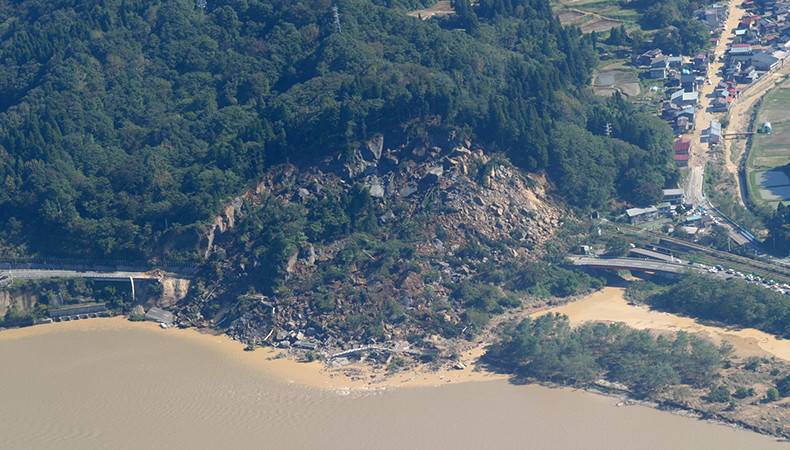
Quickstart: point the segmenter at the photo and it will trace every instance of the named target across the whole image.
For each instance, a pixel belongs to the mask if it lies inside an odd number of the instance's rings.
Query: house
[[[696,75],[690,74],[681,74],[680,79],[680,84],[682,89],[688,92],[692,92],[696,91],[697,86],[696,81]]]
[[[733,44],[729,51],[729,56],[733,56],[752,55],[753,51],[751,44],[745,43],[740,44]]]
[[[686,226],[691,226],[700,227],[704,226],[703,220],[701,215],[691,215],[693,216],[688,216],[681,224],[681,225]]]
[[[689,162],[689,159],[690,155],[686,154],[675,154],[674,157],[675,162],[678,167],[687,167]]]
[[[709,131],[709,142],[712,144],[717,144],[721,142],[722,135],[721,128],[721,124],[716,121],[711,121]]]
[[[667,101],[663,103],[661,117],[666,120],[675,119],[677,116],[677,112],[681,111],[678,106],[671,102]]]
[[[689,154],[691,142],[690,138],[683,138],[676,140],[673,149],[675,153],[682,153]]]
[[[650,64],[651,68],[665,68],[665,69],[669,67],[669,63],[668,61],[669,57],[666,55],[661,54],[651,59]]]
[[[697,112],[695,107],[693,106],[687,106],[677,113],[677,115],[678,119],[684,117],[688,119],[689,123],[693,123],[695,120],[696,114]]]
[[[754,82],[759,76],[757,72],[753,68],[751,71],[747,72],[736,73],[733,78],[738,82],[744,84],[750,84]]]
[[[684,90],[680,90],[670,95],[670,101],[675,104],[682,108],[683,107],[691,105],[697,105],[699,98],[699,94],[696,92],[689,92]]]
[[[725,98],[719,97],[713,100],[712,104],[712,108],[714,112],[724,112],[728,111],[731,101],[730,97]]]
[[[751,64],[755,69],[760,70],[767,71],[772,69],[777,65],[779,60],[773,56],[763,52],[758,52],[752,56],[751,60]]]
[[[728,68],[734,68],[738,71],[740,71],[744,68],[750,67],[751,63],[751,54],[746,54],[742,55],[730,56],[728,63]]]
[[[667,58],[668,66],[671,68],[679,68],[682,66],[683,62],[683,57],[681,56],[670,56]]]
[[[712,30],[715,30],[721,26],[726,20],[728,13],[728,7],[725,5],[713,5],[711,7],[694,11],[694,17],[701,21]]]
[[[684,201],[684,197],[685,193],[684,189],[663,189],[663,201],[675,205],[682,204]]]
[[[656,205],[658,215],[671,215],[672,211],[671,203],[667,202],[662,202]]]
[[[681,116],[676,118],[675,125],[675,129],[677,134],[683,134],[691,131],[692,127],[692,123],[687,116]]]
[[[658,217],[658,209],[654,206],[644,208],[632,208],[626,210],[626,214],[631,224],[636,224],[654,220]]]
[[[691,59],[694,65],[694,70],[706,70],[709,62],[708,56],[704,53],[700,52]]]
[[[662,55],[662,50],[657,48],[656,49],[650,50],[638,56],[636,59],[637,64],[641,66],[650,66],[653,59],[658,56]]]
[[[666,78],[667,74],[667,69],[662,67],[663,68],[651,68],[650,71],[650,78],[653,79],[661,79]]]

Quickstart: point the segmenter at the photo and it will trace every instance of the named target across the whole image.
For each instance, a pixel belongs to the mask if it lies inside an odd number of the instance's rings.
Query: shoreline
[[[176,327],[163,329],[156,322],[132,322],[123,316],[112,316],[64,322],[56,322],[27,327],[6,329],[0,332],[0,341],[20,339],[29,336],[53,333],[82,331],[100,329],[142,329],[148,332],[167,334],[178,339],[186,339],[219,353],[243,365],[276,377],[285,383],[302,385],[306,387],[330,390],[375,390],[408,387],[432,387],[455,383],[488,381],[509,379],[508,374],[498,374],[478,367],[474,364],[485,351],[485,343],[462,353],[458,360],[464,363],[465,368],[459,369],[444,367],[435,370],[427,364],[420,364],[389,374],[385,367],[371,365],[359,362],[338,367],[329,367],[321,361],[303,362],[291,356],[287,356],[285,350],[271,347],[260,347],[252,351],[246,351],[244,344],[223,334],[215,334],[206,329]]]
[[[374,366],[361,362],[338,367],[329,367],[321,361],[302,362],[278,348],[262,347],[252,351],[245,351],[245,345],[223,334],[215,334],[206,329],[188,328],[174,328],[162,329],[156,322],[132,322],[123,316],[110,317],[44,324],[40,326],[9,329],[0,332],[0,343],[39,335],[99,330],[142,330],[151,334],[168,334],[172,338],[191,341],[201,347],[250,369],[269,376],[284,384],[296,384],[306,388],[318,389],[343,395],[353,392],[379,391],[406,388],[428,388],[463,383],[493,381],[510,381],[511,375],[495,373],[474,364],[485,351],[485,344],[463,351],[457,361],[463,362],[466,367],[460,370],[452,367],[445,367],[434,370],[428,363],[404,368],[399,372],[390,375],[382,365]],[[528,384],[546,388],[576,391],[612,399],[612,407],[641,406],[734,429],[746,430],[786,441],[787,437],[760,429],[754,424],[716,414],[706,415],[704,411],[690,407],[632,399],[625,393],[609,392],[592,387],[583,387],[533,381]],[[577,302],[530,313],[532,317],[587,302],[613,292],[600,291]],[[575,324],[594,319],[571,320]],[[637,306],[627,305],[632,308],[646,309]],[[617,292],[623,289],[607,288]]]

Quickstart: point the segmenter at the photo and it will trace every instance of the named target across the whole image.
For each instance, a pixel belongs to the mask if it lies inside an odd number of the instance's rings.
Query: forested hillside
[[[617,98],[602,103],[584,91],[597,58],[593,40],[553,19],[547,0],[483,2],[473,8],[464,0],[457,1],[458,15],[450,20],[426,22],[407,16],[401,8],[360,0],[321,1],[253,0],[217,1],[33,0],[0,4],[0,224],[0,247],[5,255],[81,255],[85,256],[197,258],[197,251],[188,245],[167,255],[158,243],[179,236],[196,236],[222,203],[245,189],[269,167],[286,162],[304,165],[334,154],[350,158],[357,143],[381,134],[391,146],[417,140],[431,129],[460,130],[491,151],[504,151],[516,164],[530,171],[547,170],[571,204],[583,208],[602,206],[620,191],[625,199],[637,201],[676,175],[670,159],[671,133],[664,124]],[[613,138],[602,137],[605,122],[613,123]]]

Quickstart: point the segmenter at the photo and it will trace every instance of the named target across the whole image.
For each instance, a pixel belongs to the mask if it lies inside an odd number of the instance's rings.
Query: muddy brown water
[[[503,380],[450,383],[437,387],[420,387],[345,389],[339,380],[329,380],[314,367],[287,360],[248,362],[255,355],[241,351],[241,344],[187,330],[162,330],[150,324],[134,324],[118,319],[95,319],[42,326],[0,332],[0,448],[205,448],[683,448],[765,448],[780,444],[769,437],[638,406],[615,407],[616,399],[569,389],[550,389],[539,386],[514,386]]]

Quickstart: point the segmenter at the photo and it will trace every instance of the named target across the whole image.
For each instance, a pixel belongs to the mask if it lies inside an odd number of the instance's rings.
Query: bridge
[[[154,271],[146,272],[124,271],[90,271],[47,269],[20,269],[16,270],[3,270],[0,274],[0,280],[4,276],[10,279],[58,278],[87,278],[108,281],[127,281],[131,279],[157,279],[170,275],[163,272],[159,273]],[[185,277],[182,275],[176,278]]]
[[[674,274],[689,270],[693,270],[704,273],[704,269],[690,265],[685,265],[678,263],[650,260],[631,258],[601,258],[585,256],[570,256],[569,258],[576,266],[585,266],[590,268],[601,269],[626,270],[648,272],[658,272]]]
[[[166,279],[173,280],[187,280],[193,277],[193,271],[185,271],[181,273],[166,272],[160,269],[145,271],[110,270],[74,270],[40,267],[44,265],[37,265],[39,268],[9,268],[0,266],[0,286],[11,283],[15,279],[73,278],[84,278],[102,281],[115,281],[126,282],[130,283],[131,297],[135,299],[135,280],[153,280],[161,282]]]

